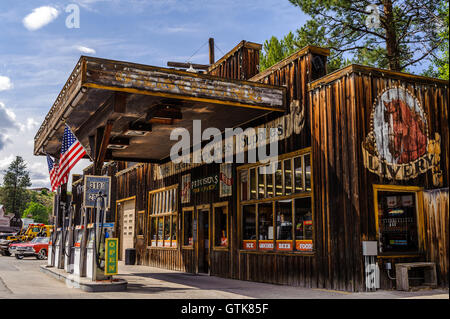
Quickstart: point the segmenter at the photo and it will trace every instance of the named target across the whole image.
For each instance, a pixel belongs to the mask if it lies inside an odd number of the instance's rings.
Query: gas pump
[[[88,238],[86,246],[86,277],[92,280],[95,280],[95,229],[94,224],[88,224],[87,229]]]
[[[53,246],[53,241],[55,238],[55,234],[53,229],[51,229],[50,232],[51,232],[50,237],[50,239],[48,247],[48,253],[47,266],[50,267],[54,267],[54,262],[55,258]]]
[[[79,277],[83,277],[86,276],[86,272],[85,265],[83,265],[83,260],[82,256],[86,255],[85,254],[85,245],[83,245],[83,238],[85,231],[85,229],[83,225],[78,225],[80,226],[76,226],[75,233],[76,231],[76,239],[74,245],[74,275]]]
[[[74,232],[72,227],[71,227],[66,230],[66,237],[64,249],[64,270],[69,273],[73,272],[73,250],[72,252],[73,246],[73,236]]]
[[[63,268],[61,255],[62,235],[62,228],[58,228],[56,231],[56,239],[54,245],[55,252],[54,255],[55,256],[54,263],[55,267],[59,268]]]

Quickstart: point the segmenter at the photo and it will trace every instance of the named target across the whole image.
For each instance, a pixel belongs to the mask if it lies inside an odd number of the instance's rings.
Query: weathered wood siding
[[[444,189],[440,189],[427,191],[424,192],[424,226],[425,232],[424,245],[424,249],[426,253],[426,260],[437,263],[437,268],[438,284],[442,286],[448,286],[449,252],[449,192],[448,187]]]
[[[369,133],[372,107],[376,98],[386,87],[397,86],[406,88],[416,96],[424,109],[427,118],[430,136],[434,137],[435,131],[441,135],[441,167],[444,177],[444,187],[448,182],[448,88],[442,82],[369,68],[350,66],[311,84],[310,103],[314,197],[314,210],[323,214],[316,214],[315,224],[316,236],[318,284],[327,288],[360,291],[365,290],[363,269],[362,240],[376,240],[373,184],[419,186],[427,189],[434,188],[431,171],[409,180],[393,180],[371,173],[363,164],[362,144]],[[384,265],[380,263],[382,288],[389,288],[393,285],[386,278]],[[415,261],[407,258],[383,259],[384,263],[389,260],[394,264],[400,261]],[[418,260],[425,258],[418,256]]]

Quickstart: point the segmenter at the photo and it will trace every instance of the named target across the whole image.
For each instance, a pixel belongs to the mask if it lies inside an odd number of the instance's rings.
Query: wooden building
[[[366,277],[362,245],[364,241],[376,241],[378,246],[377,263],[381,277],[381,288],[392,288],[394,283],[388,277],[383,264],[413,261],[432,261],[437,264],[439,284],[448,287],[448,81],[353,65],[327,75],[327,49],[308,46],[263,72],[258,72],[260,45],[244,41],[211,66],[205,75],[115,61],[82,57],[69,83],[44,122],[36,137],[35,154],[55,154],[62,134],[58,119],[65,118],[94,161],[92,173],[100,174],[104,160],[114,163],[108,171],[115,179],[115,205],[111,206],[122,259],[126,248],[136,248],[138,264],[237,279],[306,287],[356,291],[366,291]],[[173,163],[169,157],[174,142],[169,139],[171,129],[182,127],[193,133],[193,122],[196,118],[202,120],[202,127],[217,127],[222,132],[220,149],[231,149],[236,160],[232,163]],[[260,142],[268,148],[271,137],[265,139],[256,131],[244,131],[228,140],[224,133],[225,128],[243,128],[276,129],[278,154],[274,165],[263,162],[251,162],[252,154]],[[237,162],[238,155],[243,154],[245,161]],[[236,151],[238,144],[243,152]]]

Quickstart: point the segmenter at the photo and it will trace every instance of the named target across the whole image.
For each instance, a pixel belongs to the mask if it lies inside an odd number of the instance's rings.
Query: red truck
[[[34,256],[38,259],[42,260],[47,258],[48,247],[49,243],[49,237],[36,237],[29,242],[21,243],[17,243],[11,244],[9,248],[9,252],[13,255],[14,254],[17,259],[22,259],[26,256]]]

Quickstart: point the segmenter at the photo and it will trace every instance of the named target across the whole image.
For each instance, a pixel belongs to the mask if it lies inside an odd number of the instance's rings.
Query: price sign
[[[84,206],[87,207],[94,208],[98,205],[96,200],[100,192],[104,195],[106,195],[105,200],[105,208],[109,209],[110,205],[110,181],[111,177],[107,176],[96,176],[86,175],[84,179]],[[97,201],[100,202],[100,199]]]

